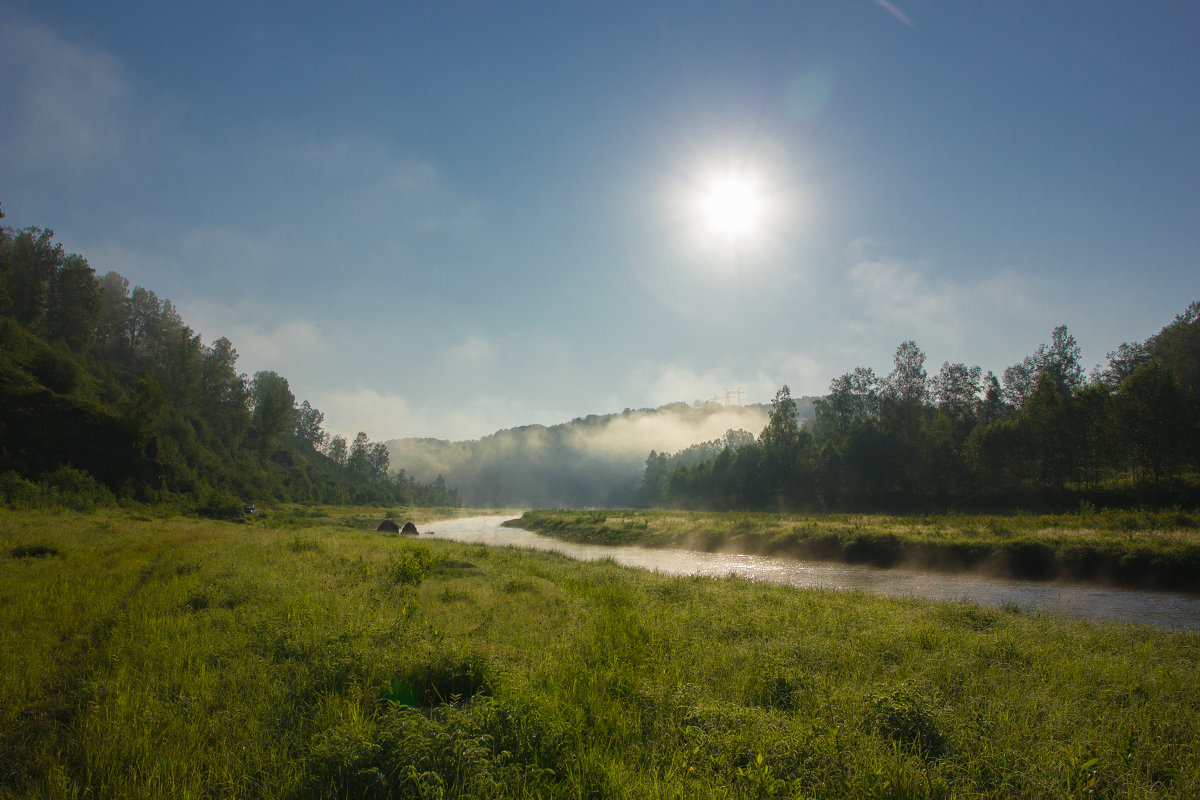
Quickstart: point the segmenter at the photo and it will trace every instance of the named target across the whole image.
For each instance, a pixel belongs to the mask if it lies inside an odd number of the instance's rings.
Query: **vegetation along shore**
[[[350,516],[272,512],[241,524],[109,508],[92,513],[0,510],[0,797],[725,797],[1196,797],[1200,781],[1200,636],[1128,625],[1094,624],[1005,609],[797,589],[739,581],[666,576],[535,552],[383,536]]]
[[[506,524],[573,542],[596,544],[619,544],[731,552],[871,564],[883,567],[902,565],[935,570],[981,570],[998,575],[1035,579],[1061,579],[1114,583],[1127,586],[1200,592],[1200,520],[1195,513],[1180,511],[1099,511],[1084,509],[1076,513],[1048,515],[1020,514],[1001,516],[950,514],[942,515],[788,514],[646,510],[610,511],[533,510]]]

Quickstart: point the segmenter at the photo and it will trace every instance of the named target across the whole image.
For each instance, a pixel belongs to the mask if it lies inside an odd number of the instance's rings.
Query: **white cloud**
[[[250,233],[235,226],[206,225],[190,229],[180,237],[178,254],[188,268],[199,271],[207,275],[219,275],[231,277],[248,274],[256,271],[275,268],[283,259],[282,251],[264,235]]]
[[[0,95],[0,163],[10,169],[36,170],[56,165],[73,165],[90,159],[114,155],[121,150],[128,132],[127,109],[130,87],[123,76],[120,62],[107,52],[66,41],[41,25],[10,16],[0,21]]]
[[[872,244],[861,239],[848,249],[848,255],[853,262],[848,273],[853,291],[865,305],[861,319],[868,329],[900,333],[902,339],[916,338],[953,339],[962,338],[966,328],[964,313],[971,307],[967,300],[969,292],[962,287],[948,284],[935,284],[927,278],[922,264],[867,253]]]
[[[477,202],[459,195],[447,181],[438,165],[418,155],[397,151],[391,143],[374,136],[358,133],[348,133],[331,140],[310,140],[284,147],[275,139],[264,142],[262,160],[280,158],[296,167],[295,173],[308,175],[317,195],[329,203],[336,203],[344,212],[361,219],[386,219],[390,231],[430,233],[467,230],[477,225],[486,213],[486,208]]]
[[[421,190],[436,186],[440,183],[440,174],[434,165],[418,160],[398,159],[389,164],[385,173],[389,183],[398,189],[413,191]]]
[[[845,331],[830,353],[845,361],[836,374],[841,374],[857,366],[873,366],[884,371],[890,370],[892,352],[900,342],[913,338],[929,356],[926,367],[935,372],[942,361],[965,361],[997,372],[1024,357],[1076,308],[1076,298],[1055,283],[1050,275],[1032,275],[1011,269],[998,270],[973,280],[951,280],[940,278],[930,264],[890,256],[876,240],[862,239],[848,247],[848,290],[852,299],[844,314]]]
[[[436,166],[426,160],[393,154],[382,142],[368,137],[347,135],[332,141],[309,141],[299,146],[295,156],[312,169],[353,179],[356,184],[367,178],[372,178],[372,183],[408,192],[415,192],[436,189],[442,181]]]
[[[478,439],[502,429],[529,424],[555,424],[571,419],[571,414],[561,409],[542,406],[528,399],[482,394],[457,398],[452,405],[434,401],[416,402],[410,396],[371,387],[363,387],[352,390],[334,390],[314,394],[312,402],[325,413],[327,432],[352,438],[356,432],[364,430],[373,441],[410,437],[429,437],[456,440]]]
[[[469,335],[458,344],[445,350],[445,356],[450,360],[470,364],[475,364],[494,359],[496,355],[496,347],[492,342],[477,335]]]
[[[331,392],[317,397],[315,404],[325,415],[324,429],[332,435],[341,435],[349,441],[360,431],[366,432],[371,440],[380,441],[407,436],[421,435],[419,429],[412,425],[413,413],[406,398],[398,394],[386,393],[370,388],[362,388],[354,390]]]
[[[208,343],[220,337],[230,338],[239,354],[239,366],[249,371],[272,370],[280,372],[288,378],[287,367],[301,364],[311,365],[326,357],[329,349],[324,335],[315,323],[306,319],[282,317],[278,310],[266,308],[260,304],[245,302],[232,305],[223,305],[208,301],[185,299],[178,304],[185,320]]]

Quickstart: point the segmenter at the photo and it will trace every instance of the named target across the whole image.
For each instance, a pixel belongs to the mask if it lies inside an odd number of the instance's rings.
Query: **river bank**
[[[689,512],[654,509],[621,511],[530,510],[508,524],[571,542],[690,549],[706,552],[728,552],[942,571],[967,571],[1032,580],[1065,580],[1200,593],[1200,522],[1193,512],[1082,511],[1078,514],[986,516],[952,514],[940,516],[836,515]]]
[[[897,567],[885,568],[843,562],[800,560],[794,558],[624,545],[581,544],[503,525],[512,515],[487,515],[438,522],[426,529],[433,537],[471,544],[544,550],[586,561],[611,560],[622,566],[680,576],[731,577],[808,589],[859,592],[895,597],[973,603],[985,608],[1034,613],[1059,614],[1095,622],[1134,623],[1181,631],[1200,631],[1200,595],[1058,581],[1035,581],[983,575],[976,572],[935,572]]]

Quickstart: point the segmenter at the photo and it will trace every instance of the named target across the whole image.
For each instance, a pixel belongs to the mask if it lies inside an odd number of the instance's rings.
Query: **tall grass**
[[[404,539],[346,527],[334,515],[281,525],[145,518],[113,509],[95,514],[0,511],[0,797],[218,797],[1196,797],[1200,781],[1200,636],[947,604],[629,571],[610,563],[577,563],[553,554]]]

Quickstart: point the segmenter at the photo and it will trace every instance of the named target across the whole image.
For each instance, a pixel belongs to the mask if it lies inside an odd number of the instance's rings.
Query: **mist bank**
[[[676,403],[653,409],[626,410],[618,414],[592,415],[552,426],[532,425],[502,430],[481,439],[457,442],[427,438],[406,438],[387,441],[392,465],[419,481],[431,481],[442,475],[447,486],[456,488],[464,504],[476,507],[544,507],[605,508],[626,507],[636,504],[646,462],[651,452],[682,452],[702,443],[723,444],[731,430],[757,436],[769,420],[768,405],[725,406],[707,403],[698,407]]]

